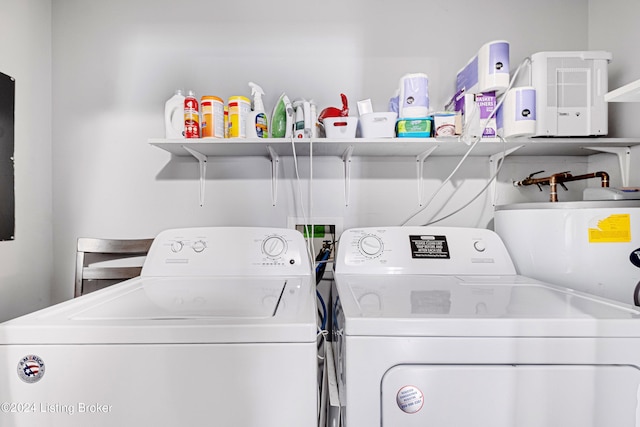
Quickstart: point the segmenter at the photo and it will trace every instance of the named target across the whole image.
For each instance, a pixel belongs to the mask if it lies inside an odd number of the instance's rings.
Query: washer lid
[[[294,309],[293,304],[282,301],[284,290],[294,280],[281,278],[174,278],[141,279],[140,286],[109,299],[100,301],[70,315],[69,319],[80,321],[109,320],[167,320],[190,319],[247,318],[262,319],[274,317],[279,310],[285,313]],[[295,282],[299,286],[300,280],[296,278]],[[292,294],[286,294],[285,299]]]
[[[632,336],[640,336],[640,310],[630,306],[516,275],[501,276],[355,275],[336,275],[336,284],[346,324],[337,326],[343,328],[346,335],[415,336]]]
[[[0,344],[29,343],[178,343],[283,342],[316,341],[315,296],[309,278],[305,277],[209,277],[159,278],[147,277],[133,279],[102,290],[22,317],[0,325]]]

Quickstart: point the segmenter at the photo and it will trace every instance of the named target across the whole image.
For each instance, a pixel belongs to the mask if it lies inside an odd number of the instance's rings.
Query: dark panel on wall
[[[15,231],[15,194],[14,163],[13,159],[14,153],[14,129],[15,79],[0,72],[0,240],[13,240]]]

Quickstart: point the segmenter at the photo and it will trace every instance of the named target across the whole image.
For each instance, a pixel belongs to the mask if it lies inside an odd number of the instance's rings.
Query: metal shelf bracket
[[[607,153],[616,154],[618,158],[621,174],[622,182],[622,186],[625,187],[629,186],[629,179],[631,160],[631,151],[630,147],[584,147],[591,150]]]
[[[354,145],[350,145],[345,151],[342,156],[342,160],[344,164],[345,182],[345,206],[349,206],[350,188],[350,172],[351,168],[352,154],[354,149]]]
[[[205,185],[207,158],[208,157],[203,154],[184,145],[182,147],[194,157],[198,160],[199,164],[200,185],[199,192],[199,203],[202,208],[204,204],[205,192]]]
[[[525,145],[520,145],[500,152],[492,155],[489,158],[489,178],[493,177],[497,172],[501,164],[507,156],[516,151]],[[496,194],[497,176],[491,183],[490,186],[490,194],[492,205],[495,206],[497,193]]]
[[[424,202],[423,197],[423,193],[424,181],[423,177],[424,163],[427,157],[429,157],[439,146],[435,146],[417,155],[416,157],[418,188],[418,201],[420,206],[422,206]]]
[[[271,146],[267,145],[267,147],[271,161],[271,188],[272,202],[272,206],[276,206],[277,200],[277,183],[279,164],[280,160],[279,157],[275,151]]]

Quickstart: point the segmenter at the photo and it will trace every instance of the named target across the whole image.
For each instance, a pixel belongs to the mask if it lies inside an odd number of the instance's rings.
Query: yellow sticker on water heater
[[[597,228],[588,228],[589,238],[589,243],[616,243],[631,242],[631,227],[630,214],[615,214],[607,217],[607,218],[597,221]]]

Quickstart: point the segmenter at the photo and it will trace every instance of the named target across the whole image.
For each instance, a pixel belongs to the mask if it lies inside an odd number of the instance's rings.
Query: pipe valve
[[[558,184],[566,191],[568,190],[564,184],[565,182],[581,180],[593,178],[601,178],[601,187],[609,187],[609,177],[608,173],[601,171],[575,176],[568,171],[557,173],[547,177],[537,178],[533,177],[545,171],[540,171],[529,174],[529,176],[520,181],[514,181],[513,185],[517,187],[520,186],[536,185],[542,192],[542,185],[550,185],[550,202],[558,202],[557,189]]]

